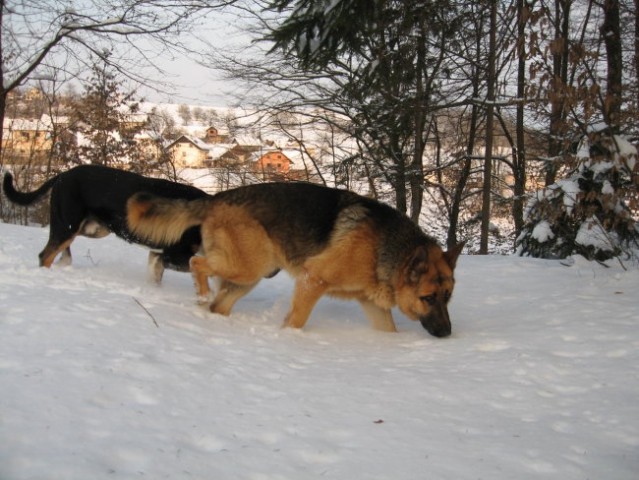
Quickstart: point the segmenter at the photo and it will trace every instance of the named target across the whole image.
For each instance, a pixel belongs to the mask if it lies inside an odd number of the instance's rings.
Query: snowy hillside
[[[196,306],[189,274],[169,272],[161,288],[145,284],[146,250],[111,237],[100,240],[80,238],[73,244],[74,266],[47,270],[37,268],[37,254],[46,242],[47,229],[0,225],[0,479],[292,479],[584,479],[633,480],[639,470],[639,270],[612,263],[609,269],[578,259],[571,268],[553,262],[507,256],[461,257],[458,268],[458,284],[451,308],[453,335],[446,339],[431,338],[419,325],[397,315],[398,335],[372,331],[355,303],[322,299],[303,332],[280,329],[293,285],[284,273],[265,281],[240,303],[231,318],[217,317]]]

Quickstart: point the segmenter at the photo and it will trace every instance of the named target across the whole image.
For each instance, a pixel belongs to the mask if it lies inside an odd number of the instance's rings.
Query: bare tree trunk
[[[620,8],[618,0],[605,0],[603,5],[604,15],[604,22],[600,30],[605,45],[607,62],[607,87],[604,108],[604,117],[608,126],[612,133],[619,133],[621,120],[620,118],[622,102],[622,73],[623,69],[621,33],[620,22]]]
[[[514,187],[513,216],[515,227],[515,238],[517,238],[521,232],[524,224],[523,214],[525,187],[526,189],[526,158],[524,128],[524,103],[526,72],[525,26],[526,28],[528,12],[523,0],[517,0],[517,54],[518,58],[517,89],[517,98],[518,102],[516,110],[516,142],[514,164],[513,172],[514,176]]]
[[[490,6],[489,45],[487,81],[487,102],[486,113],[487,117],[486,126],[485,155],[484,163],[482,201],[481,236],[479,254],[488,254],[488,246],[490,219],[492,180],[492,156],[494,129],[494,112],[496,73],[496,40],[497,18],[497,0],[492,0]]]
[[[546,166],[545,184],[548,186],[555,183],[557,168],[556,158],[560,155],[564,147],[565,117],[566,119],[565,104],[566,87],[568,83],[569,25],[571,0],[555,0],[555,29],[554,42],[552,50],[553,62],[553,67],[552,91],[550,97],[551,108],[548,156],[551,160]]]
[[[5,91],[1,83],[2,79],[0,77],[0,139],[4,138],[4,122],[6,105],[7,95],[8,92]],[[2,165],[4,158],[4,153],[2,149],[1,139],[0,142],[0,165]],[[0,65],[0,69],[2,68]]]
[[[451,206],[449,218],[449,228],[447,234],[447,245],[449,248],[458,244],[457,232],[464,194],[471,171],[472,165],[471,157],[475,151],[476,145],[477,131],[479,119],[479,107],[475,102],[471,106],[471,110],[468,133],[466,143],[465,157],[462,162],[462,166],[459,179],[455,186],[453,197],[451,201]],[[484,25],[483,15],[478,17],[475,32],[475,66],[470,80],[472,84],[472,98],[479,98],[481,78],[483,75],[483,71],[479,66],[483,57],[482,48]]]
[[[408,205],[407,200],[406,175],[405,157],[404,159],[403,157],[396,162],[396,170],[394,178],[394,184],[396,209],[406,214]]]
[[[446,243],[449,248],[458,244],[457,232],[459,221],[459,216],[464,193],[471,170],[472,164],[471,157],[475,147],[475,143],[478,118],[478,107],[474,104],[472,107],[466,154],[463,161],[459,179],[455,187],[454,194],[452,199],[449,220],[449,226],[447,234],[447,239]]]
[[[635,77],[634,81],[636,92],[636,99],[635,111],[639,113],[639,0],[634,0],[634,20],[635,18],[634,27],[634,59]]]
[[[426,50],[425,45],[426,39],[421,31],[417,45],[417,62],[416,95],[414,126],[415,136],[413,158],[410,171],[411,207],[410,217],[412,221],[418,224],[423,202],[424,186],[423,160],[424,146],[425,114],[426,106],[428,101],[424,93],[424,72],[421,67],[425,64]],[[420,22],[420,30],[423,25]]]

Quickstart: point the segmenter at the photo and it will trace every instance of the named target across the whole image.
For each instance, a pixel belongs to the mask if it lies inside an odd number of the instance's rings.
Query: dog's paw
[[[61,267],[68,267],[72,265],[72,259],[70,255],[65,255],[63,254],[60,258],[56,264],[56,266]]]
[[[196,299],[196,303],[201,306],[208,306],[211,302],[211,300],[210,295],[197,295]]]

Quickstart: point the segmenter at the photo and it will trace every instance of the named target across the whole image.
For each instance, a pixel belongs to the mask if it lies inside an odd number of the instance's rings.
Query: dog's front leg
[[[372,325],[374,329],[387,332],[397,332],[391,312],[389,309],[383,309],[370,300],[368,299],[360,298],[359,302]]]
[[[211,294],[208,281],[208,277],[214,274],[207,261],[206,257],[196,256],[192,256],[189,262],[190,268],[196,289],[198,304],[205,304],[210,302]]]
[[[312,310],[319,299],[326,292],[328,285],[322,279],[312,276],[307,270],[297,277],[294,294],[292,301],[291,308],[284,322],[284,326],[295,328],[303,328],[309,317]]]
[[[216,313],[227,316],[230,315],[232,308],[237,301],[252,290],[259,282],[259,281],[252,284],[244,285],[239,285],[225,280],[221,280],[219,289],[215,299],[210,306],[211,313]]]

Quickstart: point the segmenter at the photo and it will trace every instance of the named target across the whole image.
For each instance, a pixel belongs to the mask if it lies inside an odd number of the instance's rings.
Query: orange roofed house
[[[265,153],[257,160],[254,167],[256,172],[269,176],[286,176],[289,174],[293,161],[281,150],[273,150]]]

